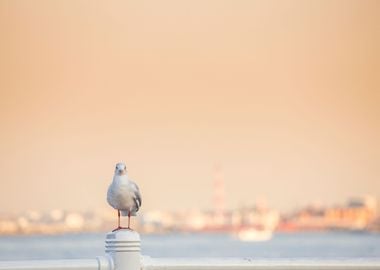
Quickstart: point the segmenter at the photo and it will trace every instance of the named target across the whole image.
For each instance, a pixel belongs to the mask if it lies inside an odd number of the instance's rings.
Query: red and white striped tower
[[[225,224],[225,191],[224,176],[222,170],[220,166],[215,166],[213,179],[214,177],[213,184],[214,194],[213,199],[214,205],[215,225],[221,226]]]

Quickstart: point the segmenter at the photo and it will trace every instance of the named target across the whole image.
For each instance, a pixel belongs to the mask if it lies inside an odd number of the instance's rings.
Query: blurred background
[[[106,190],[112,179],[115,163],[126,162],[130,177],[139,184],[143,198],[143,205],[138,217],[133,219],[133,227],[144,235],[148,253],[157,256],[183,256],[190,255],[282,257],[380,257],[380,220],[377,210],[380,188],[380,2],[347,0],[319,1],[286,0],[282,1],[209,0],[181,1],[37,1],[0,0],[0,235],[0,259],[13,259],[15,249],[25,248],[16,258],[65,257],[102,252],[104,233],[116,226],[116,212],[106,204]],[[61,242],[61,253],[49,254],[51,243]],[[236,244],[236,254],[226,254],[223,243]],[[162,239],[169,239],[174,247],[162,250]],[[71,251],[77,246],[81,247],[79,254]]]

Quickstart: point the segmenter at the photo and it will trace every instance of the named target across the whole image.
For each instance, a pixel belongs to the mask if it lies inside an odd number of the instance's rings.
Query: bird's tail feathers
[[[128,216],[129,211],[127,210],[122,210],[120,211],[121,215],[122,216]],[[131,211],[131,216],[136,216],[136,211]]]

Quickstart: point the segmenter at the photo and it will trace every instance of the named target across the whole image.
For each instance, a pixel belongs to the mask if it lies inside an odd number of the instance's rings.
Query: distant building
[[[280,225],[280,230],[322,230],[331,229],[354,230],[365,230],[370,228],[375,221],[377,216],[377,203],[376,198],[369,196],[350,198],[346,204],[342,206],[323,208],[319,208],[307,207],[298,211],[290,217],[283,219]]]

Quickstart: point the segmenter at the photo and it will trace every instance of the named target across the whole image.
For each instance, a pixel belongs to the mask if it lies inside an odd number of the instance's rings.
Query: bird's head
[[[123,163],[117,163],[115,169],[115,175],[126,175],[127,173],[127,169],[125,164]]]

